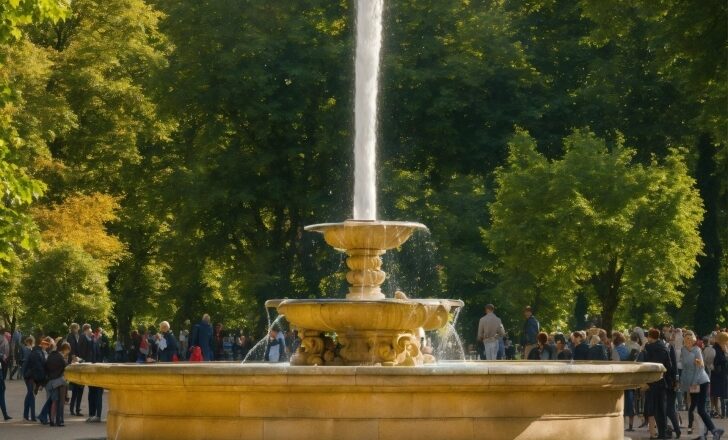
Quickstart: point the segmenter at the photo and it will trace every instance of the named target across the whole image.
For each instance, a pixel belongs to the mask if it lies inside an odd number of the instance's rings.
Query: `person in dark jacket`
[[[94,336],[90,324],[84,324],[82,329],[83,333],[79,342],[79,356],[82,362],[91,363],[102,362],[99,343]],[[90,423],[95,422],[101,422],[102,403],[103,389],[98,387],[89,386],[88,394],[89,416],[86,421]]]
[[[666,438],[666,427],[667,423],[666,412],[666,390],[668,386],[668,380],[663,376],[662,378],[649,384],[649,393],[650,397],[646,405],[648,405],[647,413],[654,418],[657,429],[657,438],[662,439]],[[662,364],[668,372],[674,371],[675,366],[673,364],[666,346],[660,340],[660,331],[654,328],[649,330],[648,335],[648,341],[642,353],[642,361],[647,362]]]
[[[588,360],[595,361],[605,361],[609,360],[607,350],[602,342],[601,338],[597,335],[592,335],[588,352]]]
[[[589,346],[584,339],[584,335],[581,331],[576,331],[572,333],[573,353],[573,360],[589,360]]]
[[[528,356],[528,360],[555,360],[556,356],[553,348],[548,342],[548,336],[545,332],[540,332],[537,336],[537,347],[531,350]]]
[[[678,365],[676,353],[673,345],[668,342],[666,338],[666,334],[663,331],[660,342],[665,346],[669,353],[672,368],[665,373],[666,389],[666,417],[671,423],[673,431],[679,439],[681,432],[679,422],[676,411],[676,402],[679,376],[677,366]]]
[[[710,388],[711,397],[717,398],[721,409],[721,417],[726,418],[726,404],[728,400],[728,333],[722,332],[717,334],[715,342],[713,346],[716,354],[713,363],[713,368],[711,372],[710,379],[711,383]]]
[[[537,346],[537,337],[540,331],[540,325],[533,313],[531,306],[526,306],[524,309],[524,315],[525,319],[523,333],[521,337],[521,344],[524,351],[523,358],[528,359],[531,350]]]
[[[574,357],[572,353],[569,349],[564,335],[560,333],[557,333],[554,338],[556,351],[556,360],[570,360]]]
[[[80,354],[79,349],[79,345],[81,337],[79,333],[79,324],[73,322],[69,327],[69,332],[66,338],[66,342],[68,342],[71,347],[67,362],[71,363],[74,357],[84,358]],[[69,405],[69,410],[71,415],[81,416],[83,415],[80,411],[80,407],[84,390],[84,385],[70,383],[69,386],[71,390],[71,399]]]
[[[35,406],[34,382],[32,378],[32,372],[30,368],[32,351],[35,344],[35,340],[31,335],[24,340],[25,344],[22,349],[23,362],[22,366],[21,375],[24,379],[26,387],[26,395],[24,401],[23,417],[27,421],[36,421]]]
[[[50,352],[45,366],[48,381],[47,388],[50,389],[51,399],[51,404],[49,416],[51,426],[64,426],[64,419],[63,414],[66,392],[66,383],[63,376],[67,363],[68,356],[71,350],[69,342],[63,342],[59,350]]]
[[[159,345],[158,352],[158,362],[172,362],[175,355],[178,355],[178,344],[174,334],[170,330],[170,326],[167,321],[163,321],[160,325],[160,337],[164,339],[164,348],[162,349],[162,344]]]
[[[213,351],[213,329],[210,323],[210,315],[205,314],[200,322],[193,327],[190,347],[199,346],[201,350],[204,361],[210,361],[214,360]]]

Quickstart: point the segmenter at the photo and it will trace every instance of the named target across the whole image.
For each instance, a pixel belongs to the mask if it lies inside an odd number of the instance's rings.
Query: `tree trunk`
[[[617,258],[613,257],[610,261],[607,269],[603,272],[597,275],[592,278],[592,283],[602,304],[601,321],[601,328],[607,331],[608,335],[612,333],[614,322],[614,316],[618,308],[621,299],[620,294],[621,279],[624,270],[624,266],[619,266]]]
[[[722,248],[720,240],[720,230],[725,231],[725,226],[721,229],[719,225],[719,210],[721,183],[716,168],[715,149],[707,135],[702,135],[698,142],[697,148],[699,155],[696,170],[697,186],[704,203],[705,213],[703,221],[700,226],[700,235],[704,245],[704,255],[699,255],[697,259],[699,266],[695,275],[694,281],[698,290],[694,320],[694,326],[698,335],[707,335],[718,321],[722,305],[720,299],[720,273],[722,254]]]

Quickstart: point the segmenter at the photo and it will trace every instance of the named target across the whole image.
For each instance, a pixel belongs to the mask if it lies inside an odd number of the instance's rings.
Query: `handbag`
[[[698,384],[692,384],[694,385],[690,385],[689,390],[690,393],[693,394],[698,394],[700,391],[700,385]]]

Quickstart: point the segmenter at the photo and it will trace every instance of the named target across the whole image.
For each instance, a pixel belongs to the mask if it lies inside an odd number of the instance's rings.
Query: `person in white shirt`
[[[485,315],[479,320],[478,335],[478,342],[483,344],[483,357],[487,360],[497,360],[498,344],[498,340],[505,335],[505,331],[501,319],[496,316],[494,312],[495,308],[493,304],[487,304],[485,307]]]

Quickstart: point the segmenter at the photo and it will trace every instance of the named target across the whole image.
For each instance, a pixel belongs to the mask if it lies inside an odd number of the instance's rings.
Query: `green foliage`
[[[576,293],[585,285],[591,288],[601,309],[601,326],[612,329],[614,315],[619,307],[635,307],[646,303],[679,304],[682,296],[679,289],[693,273],[702,244],[697,229],[703,214],[702,202],[680,154],[675,151],[660,163],[656,161],[647,166],[633,163],[634,150],[623,146],[620,138],[610,146],[590,132],[581,130],[564,139],[564,156],[559,160],[550,161],[537,151],[535,142],[525,131],[518,131],[509,145],[509,156],[505,167],[496,171],[496,200],[490,206],[492,225],[484,234],[493,251],[501,260],[501,289],[534,305],[545,321],[564,322],[570,310]]]
[[[21,297],[26,308],[26,321],[35,324],[36,328],[45,332],[65,332],[70,322],[87,322],[95,324],[106,323],[111,307],[108,290],[106,286],[106,276],[104,268],[88,254],[73,245],[62,245],[41,254],[37,260],[29,264],[26,277],[21,285]]]

